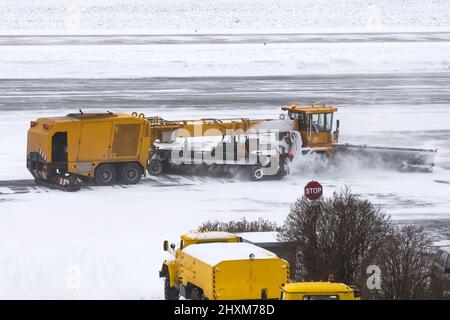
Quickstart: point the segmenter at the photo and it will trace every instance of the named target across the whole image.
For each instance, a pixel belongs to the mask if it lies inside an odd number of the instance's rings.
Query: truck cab
[[[327,282],[298,282],[296,283],[289,283],[282,286],[280,300],[360,300],[359,291],[352,287],[341,283]]]
[[[283,111],[287,111],[288,118],[294,121],[293,130],[300,132],[301,138],[302,138],[303,148],[314,148],[315,151],[332,153],[332,144],[338,142],[339,130],[339,121],[337,121],[336,129],[333,133],[333,119],[334,113],[339,110],[337,107],[325,105],[307,105],[299,106],[294,104],[290,106],[282,108]]]

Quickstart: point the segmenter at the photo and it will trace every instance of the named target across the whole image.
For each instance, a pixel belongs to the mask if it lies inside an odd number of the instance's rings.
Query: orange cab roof
[[[283,107],[282,110],[295,112],[316,113],[330,113],[338,111],[338,108],[334,106],[324,105],[303,105],[299,106],[299,105],[294,104],[288,107]]]

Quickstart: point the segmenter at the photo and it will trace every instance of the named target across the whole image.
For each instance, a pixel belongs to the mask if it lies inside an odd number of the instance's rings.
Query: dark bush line
[[[245,218],[240,219],[242,220],[224,222],[216,220],[212,221],[210,220],[202,224],[198,229],[198,231],[206,230],[211,231],[225,231],[234,233],[249,232],[257,232],[276,231],[280,231],[280,227],[278,227],[276,223],[265,219],[260,218],[255,221],[250,221]]]

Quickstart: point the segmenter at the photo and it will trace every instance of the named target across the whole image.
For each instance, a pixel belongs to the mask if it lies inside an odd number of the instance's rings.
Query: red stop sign
[[[323,192],[323,188],[321,184],[319,182],[315,181],[311,181],[305,186],[304,193],[305,191],[305,196],[310,200],[316,200],[320,198],[322,196]]]

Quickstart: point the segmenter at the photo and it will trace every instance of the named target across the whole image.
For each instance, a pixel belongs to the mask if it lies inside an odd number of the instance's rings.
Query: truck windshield
[[[311,126],[311,130],[316,131],[327,131],[327,132],[331,131],[332,127],[332,119],[333,115],[332,113],[329,113],[325,114],[314,114],[310,115],[312,121]]]

